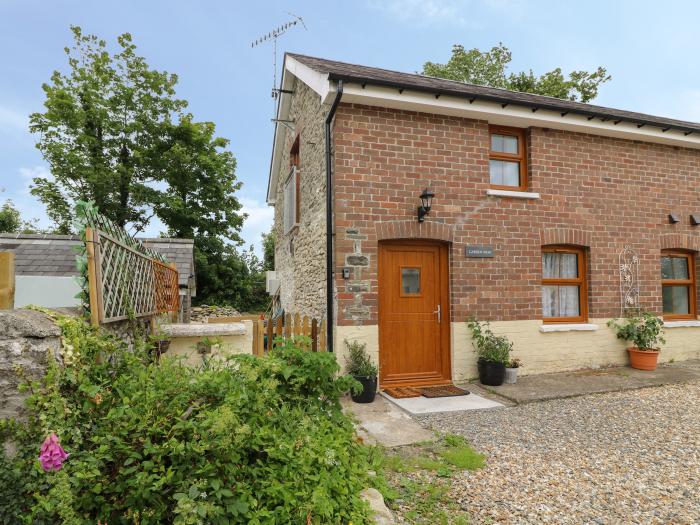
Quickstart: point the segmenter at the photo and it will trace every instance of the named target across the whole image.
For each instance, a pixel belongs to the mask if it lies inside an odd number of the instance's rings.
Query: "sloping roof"
[[[193,240],[189,239],[163,238],[141,238],[140,241],[147,247],[162,254],[168,261],[176,263],[179,274],[179,283],[181,287],[187,286],[188,278],[192,275],[193,283],[193,295],[196,288],[194,281],[194,265]]]
[[[658,126],[664,129],[675,129],[686,132],[700,132],[700,123],[680,120],[594,105],[527,93],[518,92],[415,74],[353,64],[292,53],[285,54],[317,72],[328,76],[328,80],[360,83],[415,90],[440,95],[448,95],[466,98],[473,98],[506,104],[514,104],[543,109],[580,114],[592,117],[633,122],[637,124]]]
[[[81,241],[79,237],[66,235],[30,234],[16,234],[0,233],[0,251],[15,251],[15,269],[16,275],[32,276],[71,276],[78,275],[75,260]],[[170,262],[176,263],[178,271],[180,286],[187,286],[189,277],[194,274],[193,239],[148,238],[139,240],[147,247],[159,252]],[[193,278],[193,296],[196,291]]]

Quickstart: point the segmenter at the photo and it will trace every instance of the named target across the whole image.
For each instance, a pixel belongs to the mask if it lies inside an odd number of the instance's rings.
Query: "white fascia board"
[[[331,84],[327,74],[317,72],[291,57],[287,56],[284,63],[281,86],[285,90],[292,90],[295,77],[307,85],[320,96],[322,104],[326,102],[335,94],[335,86]],[[273,149],[271,165],[268,183],[267,204],[271,206],[275,204],[282,150],[284,144],[285,126],[277,122],[273,142]],[[280,120],[288,120],[292,95],[280,92],[280,101],[276,118]]]
[[[292,57],[287,57],[285,61],[285,71],[287,71],[303,82],[314,91],[324,100],[329,96],[329,92],[332,91],[330,82],[328,78],[328,74],[320,73],[301,63]]]
[[[685,135],[679,130],[669,130],[664,133],[661,128],[648,125],[640,127],[630,122],[619,122],[616,126],[612,119],[604,122],[599,118],[588,119],[586,116],[542,109],[534,112],[529,107],[510,104],[505,107],[498,103],[473,99],[472,103],[466,98],[442,95],[438,98],[433,94],[415,91],[405,90],[401,93],[395,88],[368,85],[364,88],[358,83],[349,83],[344,85],[343,103],[353,103],[428,113],[454,116],[487,121],[492,124],[519,127],[542,127],[603,136],[700,149],[700,134]]]

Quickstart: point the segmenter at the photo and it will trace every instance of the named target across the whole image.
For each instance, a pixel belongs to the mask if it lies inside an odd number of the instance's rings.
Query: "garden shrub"
[[[15,456],[0,457],[0,523],[133,524],[315,523],[367,523],[368,509],[358,493],[369,484],[369,450],[356,440],[351,421],[340,411],[339,396],[358,384],[349,377],[337,377],[338,367],[333,354],[306,352],[290,341],[267,357],[237,356],[194,369],[175,359],[162,357],[159,364],[152,363],[143,348],[130,353],[120,342],[75,318],[55,317],[63,332],[63,366],[51,365],[43,381],[29,385],[27,421],[0,421],[0,439],[13,441],[17,449]],[[58,472],[43,472],[38,459],[40,445],[54,431],[69,456]]]

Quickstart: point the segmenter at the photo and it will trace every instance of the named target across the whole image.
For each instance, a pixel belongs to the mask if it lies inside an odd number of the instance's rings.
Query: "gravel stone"
[[[700,524],[700,381],[684,384],[613,393],[599,394],[496,409],[414,416],[423,424],[435,430],[464,435],[478,451],[486,455],[487,466],[477,472],[461,472],[453,483],[450,495],[470,515],[471,523],[507,524],[512,523],[603,524]]]

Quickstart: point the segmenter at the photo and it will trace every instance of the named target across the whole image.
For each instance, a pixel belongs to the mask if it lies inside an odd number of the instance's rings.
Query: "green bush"
[[[634,346],[640,350],[660,350],[660,345],[666,342],[663,336],[663,320],[651,313],[645,312],[640,312],[629,316],[621,320],[613,319],[608,322],[608,326],[616,330],[617,338],[633,342]]]
[[[344,342],[348,350],[348,354],[346,357],[346,369],[348,374],[354,377],[376,377],[378,373],[378,368],[372,361],[366,350],[366,344],[355,341],[350,342],[346,340]]]
[[[11,458],[0,458],[0,523],[67,523],[151,524],[298,523],[367,523],[369,511],[358,495],[369,483],[368,449],[356,441],[352,423],[340,410],[339,396],[358,384],[349,377],[337,377],[338,367],[332,354],[305,352],[290,342],[266,357],[238,356],[219,362],[213,360],[197,370],[183,365],[177,360],[163,357],[159,364],[151,363],[145,351],[128,352],[121,344],[79,320],[60,316],[57,320],[63,329],[65,367],[51,366],[43,382],[31,384],[26,423],[0,422],[0,438],[16,442],[17,454]],[[37,458],[40,445],[49,432],[55,432],[69,456],[61,471],[44,473]]]
[[[510,354],[512,350],[513,344],[506,336],[497,336],[492,332],[488,321],[481,322],[473,318],[466,323],[472,334],[472,342],[479,361],[498,363],[506,365],[510,362]]]

